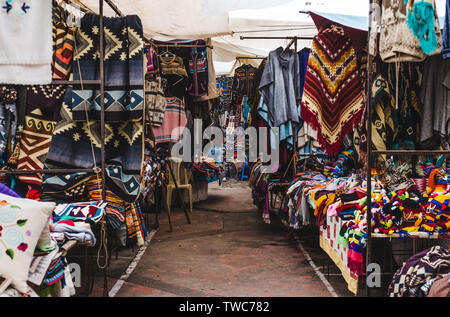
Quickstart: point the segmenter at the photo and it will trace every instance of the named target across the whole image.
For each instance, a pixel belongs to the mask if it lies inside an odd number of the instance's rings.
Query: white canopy
[[[226,0],[112,0],[123,14],[138,14],[142,21],[146,37],[164,41],[178,39],[191,39],[212,38],[213,50],[213,58],[217,65],[218,73],[226,73],[227,67],[230,72],[237,56],[267,56],[269,52],[280,46],[285,46],[290,40],[240,40],[240,36],[277,36],[281,37],[296,36],[313,37],[317,32],[311,17],[298,11],[314,11],[361,16],[367,16],[369,9],[369,1],[363,0]],[[75,0],[72,2],[80,2],[97,13],[99,0]],[[439,16],[445,15],[445,0],[435,0]],[[114,12],[105,2],[104,9],[104,16],[116,16]],[[310,45],[310,41],[297,41],[299,49]],[[257,64],[259,60],[247,60],[246,62]]]

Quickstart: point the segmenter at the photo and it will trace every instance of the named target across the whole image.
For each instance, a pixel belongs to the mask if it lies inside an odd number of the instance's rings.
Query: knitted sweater
[[[349,38],[345,37],[343,28],[335,25],[322,29],[314,39],[309,59],[302,102],[301,115],[303,120],[312,126],[313,130],[318,130],[318,140],[325,152],[330,155],[336,154],[342,146],[342,138],[351,131],[360,122],[364,109],[362,88],[355,51]]]
[[[421,46],[421,42],[418,37],[414,35],[413,31],[409,26],[407,20],[409,15],[415,15],[409,10],[413,10],[415,2],[419,3],[419,1],[408,0],[406,4],[404,0],[399,1],[395,0],[376,0],[381,7],[382,11],[381,18],[381,28],[379,49],[382,60],[387,63],[396,61],[401,62],[421,62],[427,57]],[[436,36],[437,46],[436,50],[426,55],[434,55],[441,52],[441,35],[436,10],[434,10],[434,32]],[[431,3],[435,7],[433,0],[426,0],[427,3]]]

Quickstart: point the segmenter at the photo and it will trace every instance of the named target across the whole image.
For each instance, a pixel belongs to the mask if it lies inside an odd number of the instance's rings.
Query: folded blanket
[[[52,0],[30,0],[28,1],[3,1],[4,4],[0,10],[0,82],[7,84],[20,84],[24,85],[39,84],[49,84],[52,79],[52,70],[51,66],[53,54],[52,31]]]
[[[86,227],[86,228],[78,226],[71,226],[66,224],[60,223],[55,223],[52,229],[53,232],[59,232],[64,234],[67,239],[71,240],[75,240],[81,242],[90,242],[88,246],[93,246],[96,244],[96,240],[95,236],[92,231]]]

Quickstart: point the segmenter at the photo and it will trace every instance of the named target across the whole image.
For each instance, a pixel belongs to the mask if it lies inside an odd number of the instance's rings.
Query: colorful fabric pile
[[[388,296],[393,297],[424,297],[428,295],[433,287],[433,284],[440,278],[442,278],[450,273],[450,252],[444,248],[439,246],[435,246],[414,255],[406,261],[400,269],[396,272],[388,289]],[[448,286],[447,289],[447,294],[443,296],[448,296]]]

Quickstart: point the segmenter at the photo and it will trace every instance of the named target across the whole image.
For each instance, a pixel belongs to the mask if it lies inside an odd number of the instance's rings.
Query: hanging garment
[[[407,21],[408,15],[413,13],[409,12],[414,4],[423,1],[407,0],[409,1],[397,0],[377,0],[379,5],[381,5],[381,31],[379,45],[380,55],[383,61],[388,63],[393,62],[419,62],[425,59],[426,55],[422,49],[419,38],[413,34],[412,30],[408,25]],[[440,53],[442,40],[436,10],[434,10],[433,18],[434,26],[433,33],[436,34],[437,42],[436,49],[427,55],[432,55]],[[432,1],[434,7],[434,0],[426,0]]]
[[[194,100],[196,102],[209,100],[214,99],[219,97],[218,90],[217,92],[216,74],[213,61],[213,52],[211,48],[207,46],[207,65],[208,71],[207,86],[208,84],[207,93],[204,95],[199,97],[195,97]],[[212,43],[210,38],[208,38],[206,42],[207,45],[211,45]]]
[[[17,126],[17,112],[16,105],[17,95],[17,91],[14,87],[10,86],[0,86],[0,166],[3,166],[9,157],[11,151],[14,147],[15,137]]]
[[[153,131],[155,138],[156,143],[172,142],[177,143],[181,138],[182,134],[187,122],[184,105],[183,101],[175,97],[166,97],[167,105],[163,121],[161,127],[153,127]]]
[[[198,97],[207,94],[208,90],[208,67],[209,67],[206,47],[200,47],[202,48],[192,47],[188,58],[187,65],[189,81],[187,88],[187,92],[189,95]],[[205,41],[195,41],[193,45],[205,45]]]
[[[364,111],[362,88],[355,52],[350,40],[344,34],[343,27],[332,25],[323,29],[314,37],[311,53],[309,57],[301,110],[301,116],[303,120],[311,125],[313,129],[318,130],[318,140],[325,152],[330,155],[335,155],[340,149],[342,145],[342,138],[353,130],[360,121]]]
[[[53,52],[54,52],[52,64],[53,80],[68,80],[72,70],[74,46],[75,44],[75,28],[70,28],[67,24],[68,15],[66,11],[54,1],[53,4]]]
[[[235,69],[232,87],[233,103],[235,105],[240,102],[238,99],[245,95],[252,99],[255,86],[256,88],[256,75],[257,69],[250,65],[243,65]]]
[[[420,99],[423,106],[423,115],[421,123],[420,142],[430,141],[434,136],[447,137],[450,133],[450,87],[445,87],[445,79],[450,75],[450,59],[445,59],[440,55],[436,55],[427,58],[424,64],[424,68],[420,93]]]
[[[179,99],[183,100],[186,94],[186,90],[188,82],[188,75],[185,68],[183,60],[181,57],[175,55],[173,56],[163,56],[159,55],[159,61],[161,69],[161,75],[163,79],[163,83],[164,91],[166,97],[173,96],[177,97]]]
[[[389,150],[396,136],[397,122],[395,110],[393,106],[394,100],[394,96],[391,94],[388,83],[380,73],[374,78],[371,92],[372,103],[373,107],[372,120],[371,126],[372,130],[372,140],[375,150]]]
[[[24,128],[21,137],[20,152],[17,170],[39,170],[44,168],[45,159],[48,152],[56,124],[57,119],[63,102],[66,91],[65,86],[59,85],[47,85],[43,86],[30,86],[28,89],[27,100],[27,104]],[[42,185],[42,174],[30,174],[28,175],[19,175],[19,180],[24,183]]]
[[[443,48],[442,52],[445,59],[449,59],[450,57],[450,0],[446,0],[446,12],[443,29]]]
[[[143,118],[144,102],[144,61],[143,56],[144,48],[142,23],[137,15],[125,16],[127,17],[109,18],[104,18],[105,38],[104,72],[105,90],[105,122],[122,122],[126,120],[135,120]],[[74,60],[74,69],[73,76],[74,80],[100,80],[99,73],[99,15],[88,13],[81,20],[81,25],[77,33],[76,42],[77,49]],[[100,120],[101,109],[100,102],[100,92],[96,85],[74,85],[72,108],[74,121]]]
[[[160,75],[160,70],[158,58],[156,50],[154,50],[153,46],[150,46],[150,47],[147,53],[147,65],[146,80],[150,80]]]
[[[390,91],[394,92],[395,99],[394,106],[397,112],[398,124],[398,130],[397,137],[393,142],[392,149],[414,150],[419,142],[420,131],[421,105],[419,96],[421,72],[419,63],[400,63],[396,65],[397,64],[388,64],[388,74],[387,79]]]
[[[52,0],[31,0],[29,1],[3,1],[0,11],[0,83],[5,84],[35,85],[46,84],[50,84],[52,79],[52,71],[51,67],[52,61]]]
[[[310,54],[310,50],[309,48],[305,48],[303,49],[297,53],[298,55],[299,62],[298,63],[299,71],[298,76],[298,83],[296,86],[296,95],[298,100],[302,100],[303,93],[306,75],[309,56]]]
[[[229,112],[232,102],[232,89],[233,77],[231,77],[223,75],[224,76],[219,76],[217,79],[217,87],[219,98],[219,105],[222,109],[226,111],[228,110]]]
[[[296,90],[295,81],[299,79],[299,67],[298,54],[294,53],[290,50],[284,50],[281,46],[277,49],[269,53],[269,57],[260,83],[259,88],[262,98],[267,106],[269,119],[272,126],[277,127],[289,121],[299,124],[298,108],[298,104],[296,100]]]
[[[147,116],[146,121],[149,122],[153,126],[159,126],[162,124],[167,104],[166,99],[164,96],[164,91],[162,85],[162,80],[160,76],[156,76],[152,79],[146,79],[145,84],[145,90],[146,112]]]

